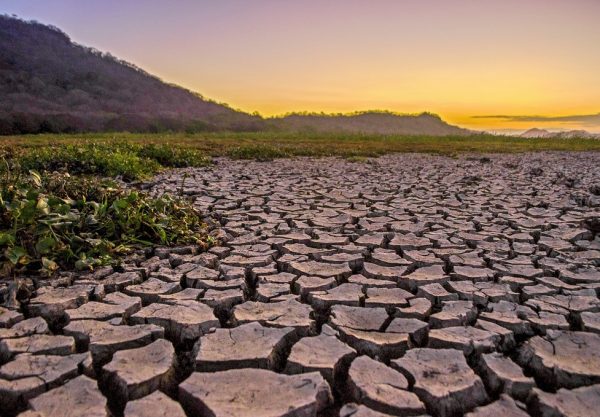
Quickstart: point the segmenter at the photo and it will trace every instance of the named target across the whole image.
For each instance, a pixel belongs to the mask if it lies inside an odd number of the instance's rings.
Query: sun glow
[[[169,82],[178,84],[247,112],[257,111],[267,116],[299,111],[347,112],[372,109],[384,109],[403,113],[433,112],[450,122],[469,128],[498,130],[537,127],[562,129],[581,128],[600,132],[600,122],[592,117],[569,121],[552,119],[557,116],[594,115],[600,113],[600,48],[599,2],[595,0],[554,1],[540,0],[510,0],[502,1],[434,0],[427,2],[412,0],[347,0],[283,2],[277,0],[237,1],[183,1],[174,6],[161,2],[131,1],[80,2],[76,1],[9,0],[4,6],[7,12],[57,25],[70,34],[75,41],[105,50],[134,63]],[[546,116],[536,120],[472,117],[491,115],[526,116]]]

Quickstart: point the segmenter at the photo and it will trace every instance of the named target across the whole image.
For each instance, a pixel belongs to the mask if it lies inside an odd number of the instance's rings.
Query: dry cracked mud
[[[160,248],[135,254],[118,268],[101,268],[87,274],[65,273],[55,280],[24,279],[32,293],[0,309],[0,416],[173,416],[346,417],[430,415],[435,416],[593,416],[600,410],[600,200],[600,153],[540,153],[534,154],[443,157],[416,154],[387,156],[361,164],[338,159],[285,159],[265,163],[219,159],[212,167],[166,172],[142,186],[152,193],[182,194],[194,201],[222,243],[201,254],[196,247]],[[7,302],[9,281],[0,283],[0,297]]]

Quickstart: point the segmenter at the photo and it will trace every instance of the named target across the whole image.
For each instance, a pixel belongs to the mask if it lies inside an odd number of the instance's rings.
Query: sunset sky
[[[438,113],[449,122],[470,128],[496,130],[536,127],[565,129],[582,128],[600,133],[600,0],[210,0],[101,0],[2,0],[0,12],[55,25],[63,30],[76,42],[103,50],[137,65],[169,82],[175,83],[245,111],[273,115],[294,111],[350,112],[358,110],[383,109],[407,113],[426,111]]]

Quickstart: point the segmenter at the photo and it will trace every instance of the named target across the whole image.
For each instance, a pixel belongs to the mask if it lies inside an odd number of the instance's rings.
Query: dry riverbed
[[[350,416],[425,415],[516,416],[593,415],[600,403],[600,153],[538,153],[534,154],[441,157],[419,154],[390,155],[360,163],[339,159],[280,159],[269,162],[215,160],[214,166],[165,172],[144,186],[152,193],[184,193],[219,226],[223,244],[200,254],[195,247],[159,248],[116,269],[102,268],[90,274],[70,275],[43,285],[13,309],[0,308],[0,415],[33,417],[70,416]]]

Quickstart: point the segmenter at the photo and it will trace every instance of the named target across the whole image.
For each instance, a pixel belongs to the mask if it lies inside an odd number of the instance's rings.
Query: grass
[[[192,203],[176,196],[152,196],[121,185],[109,177],[117,177],[126,181],[143,179],[167,167],[204,166],[211,160],[195,149],[151,144],[88,142],[82,144],[65,144],[28,147],[7,147],[3,149],[0,170],[0,277],[22,274],[51,276],[60,269],[91,269],[99,265],[114,263],[133,249],[140,246],[194,244],[206,246],[212,243],[201,216]]]
[[[65,142],[36,146],[8,146],[0,149],[0,155],[19,167],[20,171],[27,172],[31,170],[52,172],[56,171],[67,172],[72,175],[92,175],[102,177],[119,177],[125,181],[132,181],[146,178],[166,168],[181,167],[195,167],[204,166],[210,163],[210,158],[200,151],[192,148],[173,146],[162,144],[142,144],[111,140],[109,141],[83,141],[77,144]]]
[[[426,136],[296,133],[263,132],[255,133],[221,133],[182,133],[133,134],[127,133],[116,133],[61,135],[48,134],[27,136],[8,136],[0,138],[0,148],[11,149],[32,149],[43,147],[65,145],[79,145],[88,143],[103,144],[127,144],[131,146],[165,146],[170,149],[192,150],[208,157],[228,156],[237,159],[250,159],[267,160],[283,157],[304,156],[375,157],[390,153],[419,152],[446,155],[454,155],[464,153],[504,153],[544,151],[600,151],[600,140],[592,139],[532,139],[487,135],[438,137]]]
[[[166,196],[156,198],[120,185],[114,179],[129,181],[142,180],[166,168],[204,166],[210,164],[211,158],[225,156],[237,159],[271,160],[277,158],[300,156],[339,156],[353,163],[370,163],[370,158],[396,152],[420,152],[454,156],[463,153],[521,152],[542,151],[600,151],[600,140],[586,139],[530,139],[484,135],[457,137],[358,135],[262,132],[258,133],[217,133],[107,134],[10,136],[0,138],[0,276],[19,273],[51,275],[60,269],[81,269],[118,261],[121,256],[135,247],[155,244],[172,245],[193,243],[206,246],[212,241],[192,204],[183,199]]]
[[[113,263],[136,247],[140,246],[187,244],[209,245],[211,240],[201,219],[201,215],[190,202],[173,196],[152,197],[137,191],[123,188],[108,180],[91,177],[73,177],[62,173],[40,174],[33,171],[28,174],[4,172],[0,183],[0,275],[5,277],[21,273],[50,276],[60,269],[91,269],[96,266]]]

